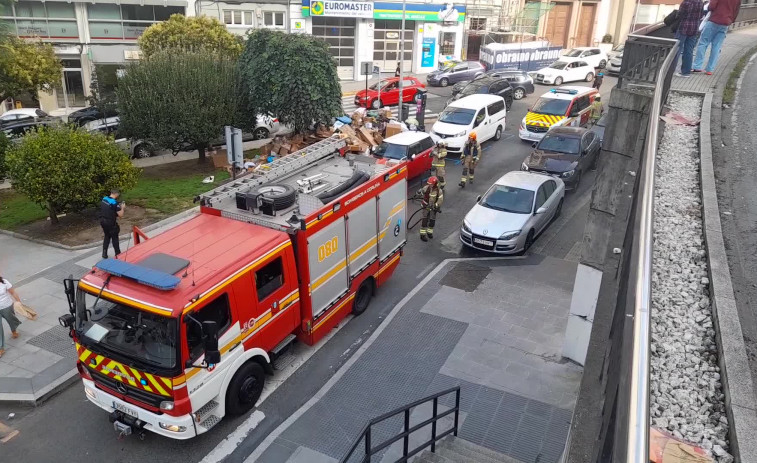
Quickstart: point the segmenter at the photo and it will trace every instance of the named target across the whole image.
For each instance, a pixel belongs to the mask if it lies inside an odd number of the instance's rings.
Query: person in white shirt
[[[9,281],[0,276],[0,317],[6,320],[10,326],[12,338],[18,338],[19,335],[17,329],[21,322],[16,316],[14,310],[14,301],[21,302],[20,298]],[[2,325],[2,321],[0,319],[0,358],[5,353],[4,332]]]

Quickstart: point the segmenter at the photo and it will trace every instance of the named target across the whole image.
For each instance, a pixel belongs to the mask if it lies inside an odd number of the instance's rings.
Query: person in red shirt
[[[703,11],[703,5],[701,0],[683,0],[678,11],[679,24],[676,31],[676,37],[679,41],[679,51],[682,57],[681,70],[676,75],[680,77],[689,77],[692,69],[693,52],[696,44],[699,24]]]
[[[708,75],[711,75],[716,65],[720,52],[728,27],[734,22],[739,10],[741,4],[740,0],[711,0],[708,7],[710,14],[709,18],[702,29],[693,66],[693,72],[703,72],[704,58],[709,46],[710,48],[710,53],[708,62],[704,70]]]

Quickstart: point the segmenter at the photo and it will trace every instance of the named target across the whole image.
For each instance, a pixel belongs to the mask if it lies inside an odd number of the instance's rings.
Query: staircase
[[[414,460],[414,463],[520,463],[519,461],[500,453],[472,443],[458,437],[448,436],[437,443],[435,454],[428,449],[421,453],[419,457]]]

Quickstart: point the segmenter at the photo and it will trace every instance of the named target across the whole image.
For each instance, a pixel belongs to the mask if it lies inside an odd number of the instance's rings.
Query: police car
[[[595,88],[575,86],[563,86],[551,90],[540,97],[523,119],[519,128],[519,136],[521,140],[530,141],[540,141],[551,127],[562,126],[585,127],[589,125],[590,119],[591,105],[599,92]]]

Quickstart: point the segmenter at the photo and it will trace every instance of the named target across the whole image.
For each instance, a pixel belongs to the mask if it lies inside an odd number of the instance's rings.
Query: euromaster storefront
[[[393,72],[401,60],[402,44],[404,40],[404,68],[405,72],[422,73],[433,71],[440,61],[461,57],[465,7],[448,3],[405,3],[405,30],[401,31],[402,3],[343,0],[302,0],[302,21],[297,22],[292,32],[308,33],[322,38],[329,44],[332,55],[336,61],[340,78],[346,80],[359,80],[365,78],[360,73],[360,63],[370,61],[384,72]]]

